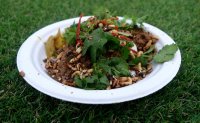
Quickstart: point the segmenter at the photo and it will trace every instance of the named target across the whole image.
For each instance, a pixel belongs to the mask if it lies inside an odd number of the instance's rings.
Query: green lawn
[[[125,122],[189,122],[200,123],[200,37],[200,0],[149,0],[149,2],[146,0],[126,0],[126,2],[122,0],[112,0],[105,2],[94,0],[79,2],[80,0],[10,0],[0,0],[0,86],[0,122],[53,122],[51,123],[60,122],[112,122],[116,123]],[[16,57],[18,49],[25,40],[28,37],[34,32],[43,27],[54,22],[78,16],[81,11],[86,15],[92,15],[95,10],[103,6],[112,11],[115,11],[117,15],[134,15],[140,17],[140,16],[149,15],[147,22],[158,27],[169,34],[177,43],[182,53],[182,64],[179,72],[172,82],[161,90],[151,95],[144,98],[120,104],[106,105],[86,105],[67,102],[55,99],[41,93],[29,85],[19,76],[16,64]]]

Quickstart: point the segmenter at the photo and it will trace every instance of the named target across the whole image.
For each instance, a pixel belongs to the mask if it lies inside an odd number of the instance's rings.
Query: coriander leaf
[[[83,83],[81,79],[77,76],[75,76],[74,80],[76,85],[81,88],[83,87]]]
[[[97,48],[93,46],[90,48],[90,54],[91,60],[93,63],[96,62],[97,50]]]
[[[113,13],[112,15],[109,10],[105,8],[101,7],[99,8],[93,13],[95,13],[94,16],[95,14],[97,18],[101,20],[104,19],[112,17]]]
[[[139,57],[137,57],[130,62],[129,61],[129,65],[138,65],[136,64],[140,63],[144,66],[146,66],[148,62],[148,56],[147,56],[143,54]]]
[[[148,54],[154,51],[155,47],[154,45],[152,46],[144,53],[142,54]]]
[[[94,74],[91,76],[81,79],[80,79],[77,75],[74,79],[76,86],[80,87],[79,88],[87,89],[91,90],[89,89],[106,89],[106,88],[109,84],[109,82],[106,76],[107,75],[105,75],[101,73],[97,73],[95,74]]]
[[[124,26],[122,25],[127,23],[127,19],[130,18],[126,15],[125,15],[122,20],[118,21],[117,21],[116,25],[119,27]]]
[[[73,25],[71,27],[67,28],[66,29],[64,35],[64,39],[66,40],[67,44],[71,45],[75,44],[76,40],[76,25],[74,22]]]
[[[108,75],[121,76],[128,76],[130,75],[128,63],[123,59],[118,57],[113,57],[109,59],[100,59],[96,64],[97,67],[96,67],[99,71],[103,71],[101,72]]]
[[[127,42],[126,46],[129,47],[133,47],[135,44],[132,42]]]
[[[97,70],[96,71],[100,72],[101,69],[102,71],[102,72],[106,74],[110,74],[111,76],[112,73],[111,68],[108,64],[108,61],[105,59],[101,59],[97,62],[96,67],[97,65]]]
[[[90,33],[94,28],[95,24],[89,21],[83,21],[85,22],[81,23],[81,32],[88,33]]]
[[[138,18],[134,16],[130,17],[128,17],[126,16],[120,23],[119,25],[118,23],[119,27],[118,25],[119,29],[124,29],[129,30],[130,29],[139,28],[143,27],[143,24],[144,20],[148,17],[146,16],[145,16]],[[124,26],[124,22],[128,21],[126,20],[130,20],[133,22],[129,23],[125,23],[127,24]]]
[[[123,64],[128,66],[127,62],[123,59],[119,57],[113,57],[109,59],[109,65],[114,66],[119,64]]]
[[[118,64],[117,66],[116,64],[116,69],[120,72],[119,75],[124,76],[130,76],[130,72],[127,65],[123,64]]]
[[[106,85],[109,85],[109,81],[107,77],[104,75],[103,75],[99,78],[99,82]]]
[[[118,71],[115,67],[111,67],[112,73],[111,75],[118,76],[120,76],[120,71]]]
[[[148,16],[143,16],[141,17],[136,19],[136,25],[140,27],[143,27],[143,23],[144,21],[147,17]]]
[[[119,39],[111,35],[110,33],[106,32],[105,33],[105,38],[109,41],[107,42],[111,42],[111,43],[119,46],[120,44],[120,43]]]
[[[106,49],[115,50],[119,50],[121,48],[119,39],[111,35],[110,33],[106,32],[105,33],[105,37],[107,40],[106,46],[105,44]]]
[[[153,56],[148,54],[152,53],[150,52],[154,52],[153,51],[155,48],[155,46],[150,47],[145,53],[144,53],[139,57],[137,57],[130,62],[129,61],[129,65],[138,65],[136,64],[140,63],[144,66],[146,66],[148,62],[148,58],[151,58]]]
[[[177,45],[175,44],[170,44],[172,45],[167,45],[162,48],[158,53],[158,55],[157,53],[154,57],[154,61],[158,63],[162,63],[170,60],[174,57],[175,54],[178,49]]]
[[[95,30],[91,33],[90,37],[91,35],[92,39],[91,40],[87,39],[84,42],[84,44],[82,54],[85,55],[88,50],[90,52],[90,56],[93,63],[96,62],[96,59],[98,55],[96,54],[100,53],[99,54],[103,52],[104,46],[107,42],[107,39],[106,39],[104,31],[100,28],[99,28]]]
[[[85,79],[86,83],[94,83],[96,79],[96,76],[92,76],[90,77],[86,77]]]
[[[84,44],[82,54],[85,55],[89,48],[92,44],[94,42],[89,41],[91,40],[86,39],[84,42]]]
[[[121,57],[126,60],[128,59],[130,52],[130,50],[125,46],[121,48]]]

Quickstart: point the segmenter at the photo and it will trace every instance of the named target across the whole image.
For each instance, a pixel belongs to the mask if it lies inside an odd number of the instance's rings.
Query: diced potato
[[[49,58],[53,55],[55,51],[54,38],[53,36],[50,36],[45,44],[45,47],[47,58]]]

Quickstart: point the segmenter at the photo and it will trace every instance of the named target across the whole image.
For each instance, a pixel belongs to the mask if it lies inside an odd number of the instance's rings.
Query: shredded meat
[[[89,57],[82,57],[78,60],[73,63],[70,63],[70,60],[75,57],[77,56],[77,54],[74,47],[70,46],[69,47],[65,47],[56,51],[57,55],[58,54],[56,58],[54,57],[52,57],[49,59],[44,60],[45,64],[45,68],[46,68],[49,75],[56,80],[64,84],[71,86],[75,86],[72,75],[75,71],[79,71],[81,69],[87,69],[91,68],[91,63]],[[77,65],[79,65],[79,68],[77,68]]]
[[[145,51],[147,50],[145,47],[150,40],[152,40],[152,44],[151,45],[156,43],[156,42],[158,39],[154,36],[148,32],[146,32],[142,29],[135,29],[137,30],[132,30],[131,32],[133,36],[133,40],[135,44],[136,43],[138,50]]]

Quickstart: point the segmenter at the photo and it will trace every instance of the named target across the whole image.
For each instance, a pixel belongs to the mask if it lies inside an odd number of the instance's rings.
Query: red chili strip
[[[132,53],[137,54],[137,51],[134,50],[130,48],[129,49]]]
[[[118,17],[112,17],[109,19],[114,20],[118,20]]]
[[[120,46],[124,47],[126,44],[125,43],[121,43]]]
[[[118,26],[115,26],[115,30],[118,30]]]
[[[131,39],[125,36],[121,35],[118,37],[123,40],[131,41]]]
[[[79,20],[77,27],[76,34],[76,45],[78,45],[82,44],[82,40],[80,38],[80,31],[81,19],[83,15],[81,12]]]
[[[110,33],[114,36],[118,36],[118,34],[114,33]]]
[[[107,25],[108,24],[106,20],[104,19],[105,20],[101,20],[100,23],[104,24],[102,25]]]

